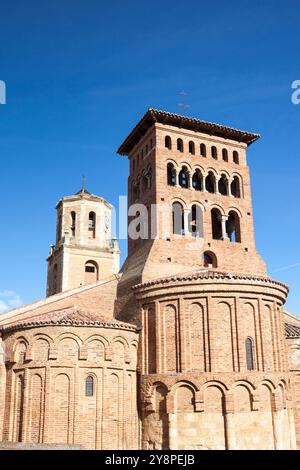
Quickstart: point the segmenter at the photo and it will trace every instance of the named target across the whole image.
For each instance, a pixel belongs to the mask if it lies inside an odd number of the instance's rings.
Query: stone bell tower
[[[47,292],[48,296],[86,284],[92,283],[119,272],[120,254],[117,240],[111,236],[111,226],[112,206],[104,199],[90,193],[83,187],[79,192],[72,196],[63,197],[56,206],[57,212],[56,245],[51,245],[48,260],[48,273]]]

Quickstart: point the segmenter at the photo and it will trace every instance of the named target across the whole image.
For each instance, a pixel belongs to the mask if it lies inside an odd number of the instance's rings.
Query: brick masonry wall
[[[136,365],[138,337],[136,333],[115,328],[77,327],[54,327],[34,328],[4,335],[9,364],[7,372],[7,390],[4,423],[3,440],[55,444],[78,444],[88,449],[135,449],[139,447],[139,436],[136,403]],[[93,376],[94,384],[93,396],[86,396],[86,379]]]

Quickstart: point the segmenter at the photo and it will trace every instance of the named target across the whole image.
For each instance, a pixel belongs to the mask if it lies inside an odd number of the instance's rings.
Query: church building
[[[255,244],[250,176],[247,155],[248,147],[260,138],[258,134],[149,108],[119,148],[118,154],[129,159],[128,200],[128,255],[121,270],[118,242],[111,230],[112,206],[106,200],[87,191],[85,185],[74,195],[63,197],[57,204],[56,244],[51,246],[48,261],[47,297],[37,302],[0,314],[0,445],[71,448],[75,446],[84,449],[155,450],[300,449],[300,319],[284,309],[289,287],[268,276],[266,265]]]

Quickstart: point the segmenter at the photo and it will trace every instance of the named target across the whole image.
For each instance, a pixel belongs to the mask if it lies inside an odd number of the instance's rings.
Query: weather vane
[[[183,98],[183,101],[179,103],[178,104],[179,107],[184,111],[186,111],[189,107],[190,109],[190,105],[185,102],[185,98]],[[183,90],[178,94],[181,95],[183,97],[185,97],[189,94]]]

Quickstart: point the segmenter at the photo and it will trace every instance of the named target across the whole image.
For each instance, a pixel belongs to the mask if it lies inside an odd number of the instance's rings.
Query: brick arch
[[[229,172],[227,171],[229,170],[220,169],[219,171],[218,169],[218,175],[221,177],[223,173],[228,179],[229,180],[231,176]]]
[[[108,345],[108,341],[103,337],[99,335],[95,334],[86,339],[83,345],[85,351],[86,351],[88,361],[89,360],[96,360],[100,359],[104,360],[105,358]],[[99,345],[100,347],[100,352],[99,349]]]
[[[276,385],[269,379],[265,379],[263,380],[257,384],[257,388],[263,385],[269,388],[271,392],[274,392],[276,389]]]
[[[88,337],[84,340],[82,345],[85,346],[87,346],[89,343],[90,342],[94,340],[97,340],[102,342],[104,347],[108,346],[109,344],[109,343],[108,339],[101,335],[95,334],[92,335]]]
[[[206,167],[205,175],[206,177],[209,173],[210,172],[214,173],[215,177],[218,177],[219,175],[218,171],[214,168],[212,167],[208,167],[207,169]]]
[[[173,384],[170,388],[170,394],[174,396],[174,394],[176,391],[176,389],[182,386],[186,386],[192,388],[195,394],[199,390],[198,386],[193,382],[189,380],[179,380],[179,381]]]
[[[191,210],[192,205],[196,205],[200,206],[203,213],[206,211],[207,211],[207,209],[201,201],[197,200],[192,200],[188,205]]]
[[[226,215],[225,210],[221,205],[213,203],[209,207],[209,212],[210,212],[214,209],[218,209],[221,213],[222,215]]]
[[[241,210],[236,207],[232,206],[228,208],[227,213],[228,215],[230,211],[236,212],[240,219],[241,221],[243,218],[243,216]]]
[[[167,166],[169,163],[173,164],[176,169],[177,169],[181,168],[181,164],[177,161],[171,158],[167,158],[166,162]]]
[[[34,340],[43,339],[47,340],[49,342],[49,346],[50,345],[54,344],[54,338],[51,336],[45,333],[41,333],[39,332],[35,334],[32,339],[34,342]]]
[[[176,197],[172,199],[170,203],[171,204],[171,208],[174,203],[178,203],[182,205],[184,209],[185,209],[189,208],[187,207],[187,203],[182,199],[178,197]]]
[[[196,392],[194,386],[187,382],[183,381],[179,384],[175,384],[177,385],[173,390],[174,403],[174,407],[177,412],[194,412],[195,408],[195,394]]]
[[[53,342],[47,335],[43,335],[41,334],[34,338],[31,345],[32,355],[33,359],[39,361],[45,361],[45,363],[48,359],[49,351]],[[46,344],[46,349],[45,346],[45,342]]]
[[[189,163],[185,161],[180,161],[178,164],[180,169],[181,169],[185,166],[190,171],[192,171],[192,165]]]
[[[197,163],[195,163],[192,167],[192,171],[195,172],[196,170],[200,170],[200,171],[203,177],[205,175],[205,171],[204,167],[203,167]]]
[[[62,340],[67,338],[75,340],[78,345],[78,347],[81,347],[83,343],[83,341],[81,337],[72,332],[64,332],[57,336],[54,341],[55,345],[57,346]]]
[[[15,351],[15,349],[20,342],[21,342],[25,343],[28,348],[29,346],[29,341],[25,336],[21,335],[17,337],[14,342],[12,349],[12,351]]]
[[[111,345],[116,342],[120,342],[124,345],[124,349],[125,348],[127,352],[129,348],[129,346],[128,342],[123,336],[119,335],[111,339],[110,344]]]
[[[225,396],[229,389],[228,385],[225,384],[227,383],[217,380],[210,380],[201,384],[200,390],[201,394],[209,387],[213,387],[212,386],[216,387],[220,389]]]
[[[246,387],[251,394],[255,391],[255,387],[256,388],[254,383],[247,380],[242,379],[236,380],[233,379],[231,383],[229,384],[231,385],[230,390],[233,391],[235,387],[242,386]]]

